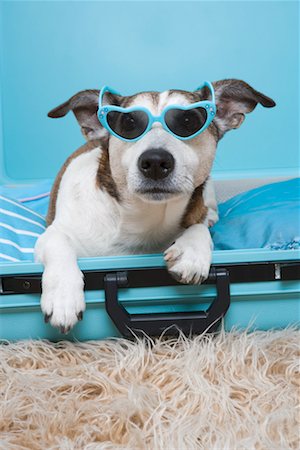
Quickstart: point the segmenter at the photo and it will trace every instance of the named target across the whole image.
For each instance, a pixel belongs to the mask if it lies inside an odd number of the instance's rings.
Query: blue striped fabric
[[[8,184],[0,185],[0,195],[16,200],[31,209],[44,216],[47,214],[51,188],[52,188],[53,180],[47,179],[48,180],[36,181],[26,184]]]
[[[34,249],[35,243],[39,235],[43,233],[46,227],[46,222],[43,216],[27,208],[17,201],[0,195],[0,261],[5,262],[14,262],[26,260],[29,261],[34,261]]]

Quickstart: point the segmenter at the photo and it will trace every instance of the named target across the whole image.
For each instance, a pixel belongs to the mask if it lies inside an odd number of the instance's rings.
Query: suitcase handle
[[[106,274],[104,278],[105,303],[106,311],[122,335],[126,337],[134,337],[134,334],[142,335],[144,334],[157,336],[167,329],[167,336],[178,334],[178,329],[185,334],[193,333],[198,334],[205,332],[212,332],[216,330],[222,317],[224,316],[228,309],[230,304],[230,287],[228,270],[219,267],[210,269],[209,280],[216,282],[217,295],[207,310],[192,312],[164,313],[134,314],[129,314],[127,310],[119,303],[118,296],[118,287],[128,287],[128,280],[126,272],[118,272]],[[130,332],[134,329],[134,333]]]

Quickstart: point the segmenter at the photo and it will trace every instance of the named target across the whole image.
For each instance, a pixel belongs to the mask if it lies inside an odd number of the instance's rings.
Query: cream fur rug
[[[233,332],[212,337],[198,337],[193,339],[163,340],[132,342],[120,339],[116,340],[81,343],[34,341],[21,342],[0,345],[0,448],[4,450],[21,449],[102,450],[134,450],[138,449],[157,450],[228,450],[242,450],[261,449],[276,450],[299,449],[299,351],[299,332],[291,329],[281,331],[246,333]]]

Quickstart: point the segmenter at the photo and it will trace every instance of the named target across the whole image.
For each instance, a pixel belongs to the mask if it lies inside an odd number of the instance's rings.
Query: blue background
[[[220,143],[214,170],[216,178],[295,174],[295,169],[299,164],[299,93],[298,2],[281,1],[162,2],[110,2],[4,1],[1,5],[1,61],[2,157],[0,178],[20,181],[54,177],[65,158],[84,142],[75,119],[71,114],[60,120],[47,119],[47,112],[81,89],[99,87],[107,83],[126,95],[141,90],[163,90],[171,88],[193,89],[205,79],[214,80],[233,77],[243,79],[276,101],[278,106],[271,110],[260,106],[249,115],[240,129],[228,133]]]

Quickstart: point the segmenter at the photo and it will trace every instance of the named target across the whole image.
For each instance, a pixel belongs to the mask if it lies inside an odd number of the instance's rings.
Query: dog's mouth
[[[140,193],[145,194],[172,194],[176,192],[174,190],[158,188],[159,187],[154,187],[152,188],[144,189],[139,191]]]
[[[139,189],[136,193],[140,196],[147,199],[151,201],[161,201],[169,199],[169,198],[177,196],[181,194],[182,193],[178,190],[174,189],[170,189],[158,187],[150,187],[146,188],[143,188]]]

